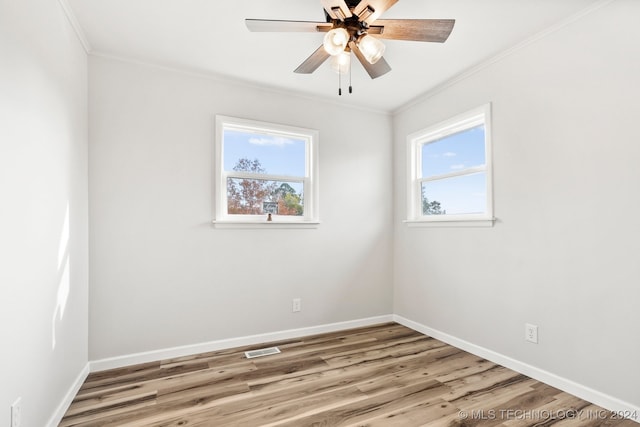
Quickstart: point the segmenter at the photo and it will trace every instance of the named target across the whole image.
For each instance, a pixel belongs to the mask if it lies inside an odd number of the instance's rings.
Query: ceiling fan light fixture
[[[375,64],[383,55],[385,51],[386,46],[382,42],[376,38],[370,35],[366,34],[358,41],[358,46],[363,55],[367,61],[371,64]]]
[[[346,74],[349,72],[351,60],[351,56],[349,52],[344,51],[340,53],[331,57],[330,64],[333,71],[340,74]]]
[[[347,31],[343,28],[334,28],[325,34],[323,45],[326,52],[333,56],[339,54],[344,51],[349,41],[349,35]]]

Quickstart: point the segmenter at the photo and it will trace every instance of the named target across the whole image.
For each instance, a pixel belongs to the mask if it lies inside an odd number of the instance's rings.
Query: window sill
[[[312,220],[310,221],[249,221],[213,220],[212,224],[214,228],[225,229],[305,229],[313,229],[319,227],[320,222]]]
[[[480,218],[478,219],[444,219],[422,220],[408,220],[402,221],[409,227],[493,227],[496,218]]]

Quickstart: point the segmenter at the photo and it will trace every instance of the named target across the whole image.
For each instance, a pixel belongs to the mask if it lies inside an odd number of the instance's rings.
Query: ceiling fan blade
[[[374,79],[383,75],[392,70],[391,68],[384,58],[380,58],[375,64],[370,64],[366,59],[355,42],[351,41],[349,45],[351,49],[372,79]]]
[[[336,19],[342,21],[346,18],[351,17],[352,14],[348,6],[344,0],[321,0],[322,5],[326,12],[332,19]]]
[[[251,19],[245,19],[245,23],[248,29],[253,32],[317,32],[321,31],[326,32],[332,28],[332,24],[325,22],[298,21],[276,20]],[[328,27],[325,30],[324,27]]]
[[[352,13],[359,17],[361,21],[365,21],[369,24],[373,23],[383,13],[396,3],[399,0],[361,0],[355,8]]]
[[[311,74],[331,56],[326,51],[322,45],[301,64],[294,71],[295,73],[306,74]]]
[[[432,42],[445,42],[452,31],[455,23],[454,19],[392,19],[388,20],[382,19],[374,22],[371,26],[370,34],[376,34],[376,37],[386,39]],[[382,27],[379,31],[378,27]]]

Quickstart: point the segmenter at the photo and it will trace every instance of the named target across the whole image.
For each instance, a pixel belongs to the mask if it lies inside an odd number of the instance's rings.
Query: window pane
[[[480,125],[445,137],[423,145],[422,148],[422,176],[424,178],[453,172],[471,167],[485,165],[485,138],[484,125]]]
[[[422,215],[448,215],[471,214],[484,214],[486,210],[486,173],[483,172],[426,182],[422,182],[422,198],[421,196]]]
[[[224,129],[223,140],[224,171],[240,171],[280,175],[305,177],[306,156],[305,158],[306,143],[304,139],[289,138],[266,133],[245,132],[232,129]]]
[[[302,216],[304,212],[303,183],[294,181],[282,182],[268,180],[252,179],[227,178],[227,214],[247,214],[260,215],[270,213],[277,215]]]

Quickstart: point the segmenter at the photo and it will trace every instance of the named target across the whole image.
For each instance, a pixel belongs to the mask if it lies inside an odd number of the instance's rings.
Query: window
[[[215,151],[216,171],[215,198],[216,206],[214,223],[293,224],[308,224],[317,222],[317,131],[223,116],[216,116],[216,140]]]
[[[408,136],[409,169],[408,199],[408,223],[430,225],[492,225],[493,221],[492,196],[490,116],[489,104]]]

